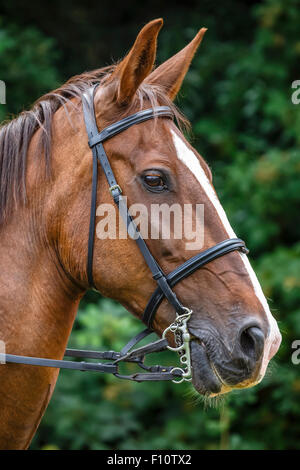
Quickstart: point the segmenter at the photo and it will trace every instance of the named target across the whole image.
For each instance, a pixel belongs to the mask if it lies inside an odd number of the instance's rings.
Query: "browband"
[[[91,148],[99,143],[111,138],[116,135],[126,130],[130,127],[135,124],[141,123],[156,117],[168,117],[173,119],[174,115],[169,107],[165,106],[159,106],[159,107],[143,110],[124,118],[117,122],[105,128],[92,137],[89,141],[89,145]]]

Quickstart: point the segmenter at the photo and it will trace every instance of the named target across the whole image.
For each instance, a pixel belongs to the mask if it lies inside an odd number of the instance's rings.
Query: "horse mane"
[[[59,88],[40,97],[34,104],[31,110],[22,111],[15,119],[4,122],[0,127],[0,227],[4,224],[20,204],[26,204],[26,171],[28,147],[35,132],[39,129],[41,130],[37,154],[44,156],[45,168],[45,177],[51,177],[51,144],[52,138],[51,131],[53,114],[63,105],[67,113],[66,104],[73,98],[81,98],[83,92],[96,83],[103,84],[111,75],[118,65],[112,65],[74,76]],[[130,106],[126,108],[126,113],[130,113],[130,109],[136,109],[137,104],[142,108],[145,101],[150,102],[150,106],[164,105],[170,107],[179,126],[187,128],[188,122],[169,98],[163,89],[159,86],[142,83],[137,91],[135,98]],[[123,118],[119,115],[118,119]]]

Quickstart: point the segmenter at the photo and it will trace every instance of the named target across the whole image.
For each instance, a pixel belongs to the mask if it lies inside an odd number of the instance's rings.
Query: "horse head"
[[[226,239],[236,237],[213,187],[212,173],[202,156],[194,149],[171,119],[158,118],[131,127],[103,143],[105,151],[130,207],[137,211],[143,206],[148,218],[139,217],[148,234],[147,246],[164,271],[169,273],[200,250],[184,236],[174,236],[179,224],[175,213],[169,218],[170,228],[169,237],[162,236],[163,223],[159,223],[159,214],[153,217],[152,207],[178,208],[189,207],[193,218],[197,219],[196,206],[203,205],[204,215],[202,248],[207,249]],[[211,395],[254,385],[262,379],[269,361],[280,345],[280,334],[256,276],[245,253],[235,251],[215,260],[177,285],[174,289],[178,298],[194,312],[188,324],[192,337],[191,348],[194,386],[201,393]],[[94,105],[98,128],[102,129],[133,113],[159,105],[169,105],[179,122],[183,120],[173,103],[194,55],[207,29],[202,28],[192,41],[181,51],[154,70],[157,36],[163,22],[159,19],[148,23],[141,31],[125,59],[104,73],[95,94]],[[87,144],[82,116],[78,116],[80,130],[74,140],[65,139],[64,149],[59,144],[52,151],[66,171],[60,168],[57,181],[60,186],[63,176],[67,171],[71,184],[66,177],[73,217],[65,218],[58,235],[63,240],[58,245],[62,247],[61,259],[66,269],[84,288],[88,288],[85,266],[81,263],[87,258],[82,249],[86,244],[91,178],[91,151]],[[94,248],[93,277],[96,287],[103,295],[116,299],[140,319],[150,294],[156,286],[143,258],[133,240],[121,236],[122,228],[118,229],[115,238],[100,234],[103,224],[99,220]],[[174,311],[167,301],[163,301],[154,319],[154,329],[160,335],[174,319]],[[103,173],[99,177],[99,185],[97,197],[98,215],[104,214],[103,208],[112,204],[107,182]],[[64,119],[63,109],[59,116]]]

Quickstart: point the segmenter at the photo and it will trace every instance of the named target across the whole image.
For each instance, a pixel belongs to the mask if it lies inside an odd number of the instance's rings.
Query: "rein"
[[[110,351],[105,352],[67,349],[64,356],[75,358],[87,358],[113,361],[108,363],[79,362],[64,360],[57,360],[4,354],[0,354],[0,362],[24,364],[39,366],[103,372],[114,374],[118,378],[131,380],[139,382],[150,381],[171,380],[176,383],[192,380],[192,369],[190,353],[190,336],[187,325],[193,311],[182,305],[172,288],[179,282],[210,262],[235,250],[248,253],[245,243],[240,238],[233,238],[225,240],[206,250],[202,251],[179,266],[173,271],[166,275],[149,250],[130,214],[122,196],[122,190],[118,184],[102,143],[132,126],[157,117],[173,119],[173,114],[170,108],[166,106],[160,106],[138,112],[111,125],[99,132],[96,122],[94,107],[94,96],[97,84],[85,91],[82,97],[83,112],[89,145],[92,151],[93,165],[90,219],[88,243],[87,270],[88,283],[90,287],[96,289],[93,278],[93,258],[95,235],[95,224],[97,197],[98,165],[99,163],[107,179],[111,195],[121,214],[130,235],[134,232],[134,238],[152,274],[153,279],[157,282],[157,288],[150,298],[143,314],[142,320],[148,327],[130,340],[120,352]],[[135,345],[153,332],[152,327],[155,315],[159,306],[165,297],[176,311],[176,318],[164,331],[161,339],[141,347],[133,349]],[[180,359],[181,367],[165,366],[158,365],[148,366],[144,364],[145,355],[167,349],[178,352]],[[135,363],[146,372],[129,375],[120,375],[118,368],[121,362]],[[166,336],[168,332],[174,333],[176,348],[169,346]]]

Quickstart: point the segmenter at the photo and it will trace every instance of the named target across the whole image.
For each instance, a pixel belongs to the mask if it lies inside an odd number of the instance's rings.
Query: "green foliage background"
[[[0,1],[0,78],[7,83],[7,106],[0,105],[0,121],[27,107],[43,93],[52,89],[72,75],[107,64],[125,55],[141,26],[151,19],[161,16],[165,19],[165,26],[160,35],[158,53],[159,63],[183,47],[203,25],[209,29],[186,79],[177,103],[191,121],[193,128],[192,143],[207,160],[213,171],[215,187],[234,228],[251,250],[252,261],[283,335],[282,345],[264,381],[255,388],[232,393],[216,407],[204,404],[192,393],[189,386],[175,386],[168,383],[140,384],[129,383],[104,375],[62,371],[54,395],[32,444],[33,449],[299,449],[300,429],[300,367],[291,363],[292,342],[300,337],[300,219],[300,105],[291,104],[292,82],[300,78],[300,9],[298,0],[268,0],[252,3],[229,0],[218,4],[207,1],[187,1],[174,6],[173,2],[131,2],[127,5],[90,1],[88,5],[79,1],[49,2],[47,14],[44,7],[47,2],[23,2],[17,0],[11,3]],[[70,346],[117,350],[143,327],[117,304],[89,293],[82,302],[70,340]],[[159,359],[168,364],[173,358],[166,353]]]

